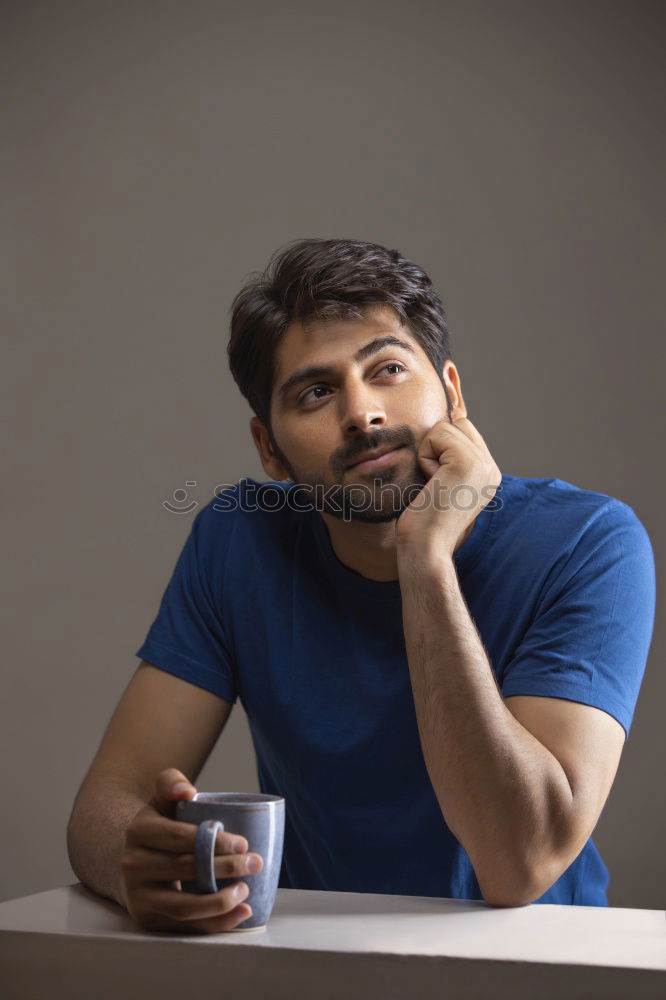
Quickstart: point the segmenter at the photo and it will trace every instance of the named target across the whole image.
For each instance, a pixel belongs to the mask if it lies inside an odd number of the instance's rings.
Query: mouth
[[[378,449],[369,453],[364,457],[346,468],[361,472],[383,466],[391,463],[396,459],[400,451],[404,449],[404,446],[399,446],[388,449]]]

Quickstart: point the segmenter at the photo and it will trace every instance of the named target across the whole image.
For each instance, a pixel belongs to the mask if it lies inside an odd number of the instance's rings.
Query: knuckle
[[[196,835],[196,828],[189,824],[174,824],[172,831],[172,840],[174,850],[179,853],[191,853],[193,852]]]
[[[216,861],[216,872],[223,877],[236,877],[246,874],[245,859],[244,855],[238,856],[226,856]]]
[[[233,853],[226,853],[222,854],[215,854],[213,860],[214,870],[216,875],[222,877],[234,875],[239,872],[244,871],[244,855],[240,855]],[[191,854],[192,863],[194,864],[194,854]]]
[[[138,844],[142,843],[146,836],[147,831],[150,829],[150,824],[147,818],[146,810],[142,810],[135,815],[126,828],[125,833],[125,843]]]
[[[135,855],[131,852],[126,852],[121,856],[120,863],[120,867],[122,871],[131,871],[135,869],[136,865],[136,860]]]
[[[125,833],[125,843],[128,844],[134,843],[137,836],[137,824],[136,819],[133,819],[126,828]]]

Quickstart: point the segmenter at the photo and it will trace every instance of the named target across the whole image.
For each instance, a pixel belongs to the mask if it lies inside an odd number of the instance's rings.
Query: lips
[[[346,468],[351,468],[365,461],[378,458],[390,452],[397,450],[404,446],[395,445],[392,445],[366,452],[359,457],[350,465]]]

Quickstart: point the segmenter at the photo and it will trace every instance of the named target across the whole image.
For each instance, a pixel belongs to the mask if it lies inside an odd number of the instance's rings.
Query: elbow
[[[518,907],[528,905],[538,900],[550,889],[562,872],[562,866],[560,862],[551,864],[544,864],[535,872],[526,872],[510,881],[489,883],[482,884],[479,879],[479,885],[485,902],[492,906],[503,907]]]
[[[534,901],[531,894],[484,892],[482,891],[484,902],[493,907],[519,907],[527,905]]]
[[[526,905],[539,898],[530,891],[530,887],[526,881],[520,881],[516,880],[500,884],[496,881],[491,884],[484,882],[476,876],[484,902],[493,907],[518,907]]]
[[[483,899],[487,904],[493,907],[520,907],[528,904],[534,901],[537,897],[530,891],[526,885],[511,884],[513,885],[485,887],[480,883],[480,887]]]
[[[541,870],[539,877],[525,868],[513,868],[508,864],[503,864],[499,873],[500,879],[496,870],[494,879],[482,878],[477,874],[477,879],[483,899],[488,905],[495,907],[521,907],[535,902],[549,888],[552,883],[544,884],[544,870]]]

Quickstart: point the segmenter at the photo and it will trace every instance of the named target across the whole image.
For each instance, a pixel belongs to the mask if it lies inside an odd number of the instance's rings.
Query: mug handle
[[[214,852],[217,833],[218,829],[224,831],[224,825],[220,820],[209,819],[199,823],[195,841],[194,855],[197,887],[200,894],[214,893],[218,891],[214,868]]]

